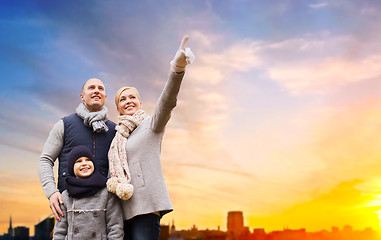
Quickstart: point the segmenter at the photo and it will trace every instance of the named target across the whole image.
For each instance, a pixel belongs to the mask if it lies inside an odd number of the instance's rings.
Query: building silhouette
[[[233,236],[238,236],[243,232],[244,228],[243,212],[241,211],[230,211],[229,213],[228,211],[227,222],[227,228],[228,234],[235,235]]]
[[[201,230],[194,224],[189,230],[177,230],[175,226],[175,221],[172,219],[172,225],[161,225],[160,240],[381,240],[381,235],[378,228],[377,232],[370,228],[362,230],[355,230],[352,226],[346,225],[341,229],[338,227],[332,227],[330,231],[324,230],[316,232],[307,232],[306,229],[285,229],[278,231],[273,231],[266,233],[265,228],[254,228],[252,233],[249,228],[244,226],[243,212],[239,211],[232,211],[227,213],[227,231],[221,231],[219,226],[214,230],[207,229]],[[29,228],[21,226],[13,227],[12,219],[10,216],[8,232],[0,237],[0,240],[48,240],[52,239],[53,230],[55,221],[54,217],[51,215],[35,225],[35,236],[32,238],[29,237]]]
[[[227,232],[221,231],[219,227],[215,230],[199,230],[195,224],[189,230],[176,230],[174,220],[172,220],[172,226],[168,227],[171,231],[168,240],[380,240],[381,238],[380,232],[372,230],[370,227],[363,230],[353,230],[353,227],[346,225],[341,229],[337,227],[332,227],[330,231],[324,230],[316,232],[307,232],[305,228],[299,229],[292,229],[286,228],[279,231],[272,231],[267,233],[264,228],[254,228],[252,233],[249,228],[244,226],[243,216],[243,212],[239,211],[228,212]],[[167,240],[163,234],[161,240]],[[166,227],[161,229],[167,229],[167,225]]]
[[[266,238],[266,233],[264,228],[254,228],[253,230],[253,234],[252,234],[254,239],[259,240],[265,240]]]
[[[14,228],[14,240],[29,240],[29,228],[24,226],[19,226]]]
[[[37,240],[48,240],[52,239],[52,235],[54,227],[55,221],[54,217],[51,215],[49,216],[37,224],[35,226],[35,234],[34,239]]]
[[[14,233],[12,225],[12,219],[10,215],[9,227],[7,233],[2,236],[0,236],[0,240],[14,240],[14,236],[13,233]]]
[[[160,225],[160,231],[159,240],[168,240],[168,239],[170,235],[170,229],[169,225]]]
[[[12,223],[12,219],[10,215],[10,221],[8,231],[8,236],[11,238],[13,238],[13,232]]]
[[[29,228],[24,226],[20,226],[13,228],[12,223],[12,217],[10,217],[9,225],[7,233],[2,236],[0,236],[0,240],[29,240]]]
[[[243,211],[229,211],[227,217],[227,227],[228,239],[231,240],[243,239],[247,239],[249,233],[250,233],[249,229],[244,227]],[[246,237],[242,236],[245,235]]]
[[[174,222],[174,218],[172,221],[172,225],[170,230],[170,234],[172,234],[172,233],[176,232],[175,223]]]

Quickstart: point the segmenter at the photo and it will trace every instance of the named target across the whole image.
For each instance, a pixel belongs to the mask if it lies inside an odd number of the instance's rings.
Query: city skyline
[[[308,231],[304,228],[294,229],[289,228],[285,225],[282,229],[278,229],[270,231],[266,231],[266,229],[261,227],[254,227],[246,225],[244,219],[245,219],[243,211],[228,211],[226,219],[227,224],[225,229],[221,231],[221,225],[214,228],[198,229],[197,224],[195,223],[185,229],[179,229],[176,227],[176,223],[175,219],[171,219],[173,220],[167,224],[162,222],[161,223],[162,226],[167,226],[172,229],[178,232],[191,230],[204,231],[220,231],[225,232],[232,235],[238,236],[242,234],[246,231],[253,233],[257,230],[262,230],[264,233],[269,234],[276,232],[289,231],[302,231],[308,233],[321,232],[326,231],[334,233],[334,232],[347,231],[371,231],[379,234],[381,231],[376,229],[373,229],[369,227],[362,229],[356,229],[349,225],[344,225],[341,227],[333,226],[329,229],[323,229],[316,231]],[[30,231],[30,229],[24,226],[19,226],[12,221],[12,217],[10,217],[9,226],[6,232],[2,233],[0,232],[0,236],[4,236],[6,234],[10,235],[10,231],[14,230],[18,228],[28,229],[29,231],[34,233],[34,231]],[[53,215],[51,214],[41,221],[45,221],[49,218],[53,218]],[[40,221],[33,226],[36,226],[42,222]],[[230,218],[230,223],[228,222]]]
[[[110,120],[117,121],[117,114],[113,101],[117,89],[126,85],[135,87],[139,90],[144,110],[151,115],[169,74],[169,65],[184,34],[191,36],[187,44],[197,57],[187,70],[178,98],[178,103],[166,128],[163,141],[161,158],[164,175],[174,210],[162,219],[163,224],[175,219],[179,228],[186,228],[195,223],[202,229],[226,225],[225,213],[237,209],[244,212],[246,225],[255,226],[258,222],[267,230],[280,229],[286,224],[293,229],[305,228],[311,231],[349,224],[356,229],[379,229],[381,216],[381,138],[378,134],[381,130],[381,34],[379,30],[381,2],[369,0],[339,0],[335,1],[311,0],[250,1],[246,0],[164,0],[159,2],[150,0],[132,1],[65,1],[23,0],[17,1],[5,0],[0,2],[0,82],[0,231],[6,230],[9,216],[22,225],[30,227],[50,214],[49,203],[39,183],[37,168],[43,145],[53,125],[61,118],[74,112],[79,103],[82,84],[89,78],[98,77],[104,82],[108,97],[105,105],[109,110]]]

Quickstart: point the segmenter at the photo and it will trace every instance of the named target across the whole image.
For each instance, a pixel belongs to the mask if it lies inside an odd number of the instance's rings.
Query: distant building
[[[172,220],[172,224],[170,228],[170,235],[168,239],[169,240],[183,240],[185,235],[185,231],[183,231],[177,232],[176,229],[174,219]]]
[[[0,236],[0,240],[14,240],[13,236],[11,236],[7,233],[2,236]]]
[[[10,221],[8,231],[8,236],[12,238],[14,235],[12,225],[12,219],[10,215]]]
[[[34,239],[37,240],[49,240],[51,239],[55,221],[53,216],[51,215],[36,225],[35,226],[35,235]]]
[[[160,227],[160,231],[159,240],[168,240],[170,235],[169,226],[170,225],[161,225]]]
[[[12,218],[10,217],[8,232],[2,236],[0,236],[0,240],[14,240],[14,231],[12,225]]]
[[[173,218],[172,223],[172,225],[170,229],[170,234],[177,232],[176,231],[174,220]]]
[[[29,240],[29,229],[28,227],[20,226],[19,227],[15,227],[14,230],[14,240]]]
[[[339,231],[340,231],[338,227],[332,226],[331,228],[331,232],[334,233],[339,233]]]
[[[264,228],[254,228],[253,230],[253,234],[252,234],[255,240],[265,240],[266,238],[266,233]]]
[[[227,224],[227,228],[228,234],[233,234],[231,235],[239,236],[243,230],[244,228],[243,212],[241,211],[230,211],[229,213],[228,211]]]
[[[306,239],[307,234],[305,229],[293,230],[289,229],[285,229],[282,231],[274,231],[269,234],[269,239],[282,239],[286,240],[297,239]]]
[[[343,232],[350,233],[354,232],[353,231],[353,227],[349,225],[345,225],[343,228]]]
[[[219,229],[217,230],[210,230],[202,231],[203,234],[203,238],[201,239],[210,240],[226,240],[227,235],[226,233],[219,230]]]

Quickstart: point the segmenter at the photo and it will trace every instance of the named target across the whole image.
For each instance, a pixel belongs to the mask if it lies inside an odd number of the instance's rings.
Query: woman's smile
[[[119,113],[122,115],[132,115],[138,110],[141,108],[141,103],[139,98],[138,95],[134,89],[125,89],[120,95],[118,104],[117,108]]]

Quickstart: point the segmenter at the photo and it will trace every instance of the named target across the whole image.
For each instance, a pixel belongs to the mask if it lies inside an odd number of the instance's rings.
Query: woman
[[[153,117],[149,116],[141,109],[142,105],[138,91],[134,88],[130,87],[124,87],[119,89],[115,97],[115,102],[119,115],[117,130],[109,151],[109,156],[110,178],[107,183],[108,190],[116,194],[119,198],[123,199],[122,204],[124,216],[124,225],[125,239],[159,239],[160,227],[160,218],[165,214],[173,210],[164,179],[160,161],[161,144],[166,124],[170,118],[172,109],[176,106],[177,97],[186,66],[193,61],[194,56],[189,48],[185,49],[186,43],[189,37],[185,36],[171,64],[171,73],[158,102]]]

